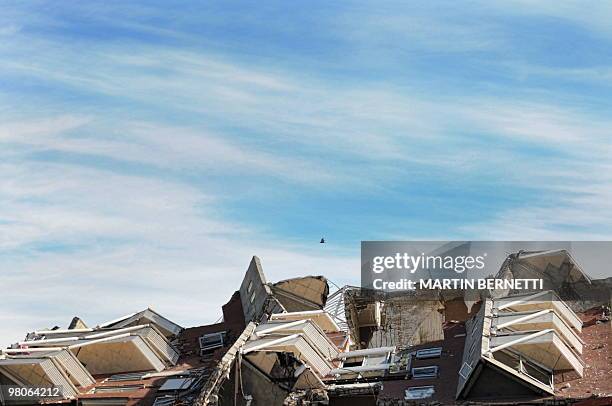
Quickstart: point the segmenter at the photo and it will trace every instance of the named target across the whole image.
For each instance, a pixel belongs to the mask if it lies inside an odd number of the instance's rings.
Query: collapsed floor
[[[612,403],[612,365],[609,281],[591,281],[564,251],[510,255],[497,277],[521,277],[525,270],[564,279],[564,290],[526,293],[498,292],[476,301],[463,299],[460,293],[436,298],[374,292],[347,285],[330,294],[327,280],[321,276],[310,276],[273,283],[267,282],[259,259],[254,256],[239,288],[223,307],[222,322],[185,329],[149,308],[90,328],[76,317],[65,330],[57,328],[32,332],[23,340],[0,352],[0,385],[61,387],[61,396],[41,402],[77,405],[263,405],[327,405],[516,404],[595,405]],[[581,292],[595,288],[603,292],[597,301],[580,299]],[[0,404],[32,404],[33,400],[16,401],[3,399],[0,391]]]

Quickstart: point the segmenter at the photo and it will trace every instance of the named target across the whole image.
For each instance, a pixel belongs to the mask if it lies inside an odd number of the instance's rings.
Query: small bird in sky
[[[326,242],[324,238],[321,238],[320,243],[323,244]]]

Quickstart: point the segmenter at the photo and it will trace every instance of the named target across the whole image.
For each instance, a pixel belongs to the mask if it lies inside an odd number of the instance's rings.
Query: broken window
[[[434,347],[436,348],[432,348],[417,350],[416,357],[418,359],[438,358],[441,356],[442,348],[440,347]]]
[[[223,347],[226,332],[217,332],[203,335],[199,339],[201,354],[213,350],[217,348]]]
[[[534,363],[530,360],[519,354],[509,350],[500,350],[493,355],[495,359],[509,366],[519,372],[539,381],[544,384],[550,386],[553,378],[552,373]]]
[[[436,378],[438,374],[438,367],[436,366],[428,366],[426,367],[420,367],[412,368],[412,377],[415,379]]]
[[[423,386],[419,387],[413,387],[405,390],[405,400],[423,399],[427,398],[432,397],[435,392],[434,386]]]
[[[349,358],[345,360],[342,366],[345,368],[348,367],[359,367],[363,365],[364,358],[360,357],[358,358]]]
[[[389,358],[389,354],[374,354],[358,357],[353,357],[345,359],[342,368],[351,367],[372,366],[377,365],[386,364]]]
[[[363,363],[364,366],[369,366],[383,364],[387,363],[388,357],[387,353],[383,355],[374,355],[366,356]]]

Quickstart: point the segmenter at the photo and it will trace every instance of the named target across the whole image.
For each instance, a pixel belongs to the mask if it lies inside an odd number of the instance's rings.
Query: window
[[[253,285],[253,281],[250,281],[247,288],[247,293],[250,293],[252,289]]]
[[[350,367],[359,367],[363,365],[364,359],[364,358],[359,357],[357,358],[348,358],[344,361],[342,366],[343,368]]]
[[[405,391],[405,400],[423,399],[427,398],[432,397],[435,392],[434,386],[422,386],[420,387],[414,387],[410,388]]]
[[[189,389],[193,383],[195,379],[193,378],[171,378],[166,381],[159,389],[159,391],[172,391]]]
[[[471,365],[467,363],[464,362],[459,372],[459,375],[465,379],[468,379],[470,372],[471,374],[472,369]]]
[[[365,357],[363,364],[365,366],[370,366],[383,364],[387,363],[388,358],[388,354],[385,354],[381,355],[370,355]]]
[[[438,367],[436,366],[428,366],[426,367],[422,367],[412,368],[412,377],[415,379],[436,378],[438,374]]]
[[[344,361],[342,366],[343,368],[352,367],[371,366],[382,365],[387,363],[389,359],[389,353],[385,354],[378,354],[347,358]]]
[[[217,348],[223,347],[224,343],[225,336],[226,332],[217,332],[203,335],[199,339],[201,354],[213,350]]]
[[[158,396],[155,400],[153,404],[153,406],[172,406],[175,404],[176,396],[174,395],[165,395],[163,396]]]
[[[256,295],[256,292],[254,291],[251,296],[250,298],[250,302],[253,303]]]
[[[417,350],[416,357],[418,359],[438,358],[441,356],[442,348],[440,347],[434,347],[436,348],[432,348]]]
[[[117,374],[110,376],[107,380],[108,382],[129,381],[142,380],[144,376],[148,373],[146,372],[138,372],[134,373],[123,373]]]
[[[103,386],[94,388],[93,393],[97,394],[101,393],[124,392],[134,391],[139,390],[144,388],[144,385],[140,384],[136,384],[134,385],[111,386]]]

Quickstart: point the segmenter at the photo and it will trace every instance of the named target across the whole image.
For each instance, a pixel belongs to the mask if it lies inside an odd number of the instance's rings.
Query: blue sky
[[[169,3],[149,2],[66,2],[11,2],[0,11],[0,267],[3,305],[0,314],[0,338],[7,343],[36,328],[67,324],[77,314],[91,325],[149,306],[188,326],[214,321],[240,280],[252,254],[258,254],[271,281],[304,274],[325,274],[338,284],[359,283],[359,241],[373,239],[609,239],[612,235],[612,97],[612,7],[606,2],[439,2],[435,4],[332,2],[243,2]],[[317,244],[323,234],[329,244]]]

